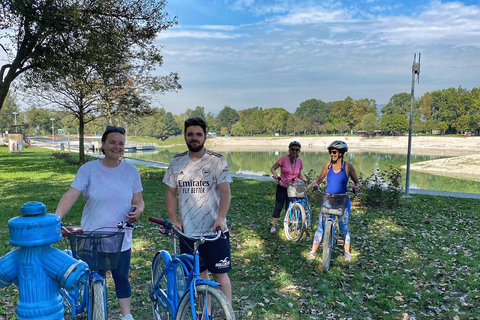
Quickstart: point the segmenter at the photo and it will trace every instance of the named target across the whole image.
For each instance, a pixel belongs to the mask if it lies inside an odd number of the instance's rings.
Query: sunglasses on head
[[[301,150],[298,148],[290,148],[290,150],[295,152],[299,152]]]
[[[121,127],[109,126],[107,126],[106,129],[107,132],[118,132],[122,134],[125,134],[125,129]]]

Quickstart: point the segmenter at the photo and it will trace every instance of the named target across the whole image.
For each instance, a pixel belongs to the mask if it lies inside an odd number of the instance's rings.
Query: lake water
[[[287,153],[274,151],[266,152],[248,152],[220,152],[227,158],[231,173],[238,173],[260,175],[270,174],[270,167],[282,156]],[[447,177],[412,171],[410,173],[410,188],[414,188],[430,190],[462,192],[471,193],[480,193],[480,182]],[[355,169],[360,176],[362,172],[364,176],[368,176],[377,169],[386,170],[391,166],[399,167],[407,164],[407,155],[377,153],[371,152],[348,152],[345,156],[346,160],[354,165]],[[186,150],[185,147],[176,147],[174,148],[164,149],[148,152],[126,153],[126,157],[168,164],[174,155]],[[302,151],[300,157],[303,162],[304,168],[303,172],[305,173],[311,169],[319,173],[326,161],[330,159],[329,155],[325,152]],[[442,156],[412,155],[411,163],[443,158]],[[403,174],[405,185],[405,170]]]

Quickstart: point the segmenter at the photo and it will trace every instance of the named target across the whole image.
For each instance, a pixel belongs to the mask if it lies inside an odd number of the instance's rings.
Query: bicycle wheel
[[[235,319],[234,313],[230,303],[224,293],[217,287],[206,284],[200,284],[195,287],[194,304],[195,311],[191,309],[190,292],[187,292],[183,298],[179,306],[176,320],[192,320],[192,314],[195,313],[197,320],[203,320],[208,318],[214,320],[220,319],[233,320]]]
[[[284,221],[284,227],[285,235],[288,240],[296,241],[300,240],[305,230],[305,226],[306,216],[304,207],[298,203],[292,203],[286,213]]]
[[[305,206],[304,206],[306,217],[305,222],[306,228],[310,228],[311,226],[312,215],[311,210],[311,204],[308,196],[306,194],[305,197]]]
[[[100,281],[94,281],[90,289],[90,319],[95,320],[103,320],[107,319],[106,314],[106,304],[105,297],[104,284]]]
[[[333,223],[330,219],[326,222],[326,226],[323,237],[323,247],[322,266],[323,272],[327,272],[329,270],[331,254],[332,246],[332,241],[333,233],[332,235],[333,227]]]
[[[159,300],[158,296],[154,294],[155,292],[162,291],[167,294],[168,287],[166,275],[159,280],[161,275],[166,266],[162,255],[158,254],[155,258],[153,263],[152,270],[152,291],[151,297],[153,310],[154,320],[172,320],[172,312],[169,308],[164,308]],[[169,306],[168,302],[166,305]]]

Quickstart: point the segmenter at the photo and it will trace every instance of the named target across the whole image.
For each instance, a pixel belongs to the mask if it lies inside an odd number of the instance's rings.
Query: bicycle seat
[[[83,231],[80,226],[70,226],[65,228],[71,233],[83,234]],[[66,231],[62,230],[62,236],[64,237],[68,237],[69,235]]]

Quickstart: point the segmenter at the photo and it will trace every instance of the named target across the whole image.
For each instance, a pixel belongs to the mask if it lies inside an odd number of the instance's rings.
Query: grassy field
[[[309,238],[296,243],[287,242],[280,229],[275,237],[269,234],[275,187],[275,183],[234,178],[232,185],[232,202],[228,217],[231,232],[233,269],[230,273],[234,298],[233,305],[237,319],[480,319],[479,264],[480,200],[416,195],[401,199],[401,204],[393,210],[375,210],[354,206],[350,221],[353,259],[349,264],[343,260],[341,247],[334,250],[332,266],[328,274],[321,273],[321,261],[307,261],[314,229],[309,231]],[[28,201],[40,201],[46,205],[48,212],[54,212],[60,198],[68,188],[78,168],[53,157],[51,150],[28,148],[22,153],[8,153],[8,147],[0,146],[0,257],[13,249],[9,243],[8,220],[19,215],[21,206]],[[132,306],[135,319],[152,319],[148,293],[151,259],[158,249],[171,249],[170,241],[156,233],[148,221],[148,216],[167,217],[164,203],[165,187],[161,182],[164,170],[139,166],[142,173],[146,210],[134,234],[134,249],[131,268]],[[0,319],[13,319],[19,290],[14,286],[0,289]],[[64,219],[65,224],[79,224],[84,202],[81,198]],[[113,291],[113,283],[109,282],[109,304],[111,319],[118,319],[119,310]]]

